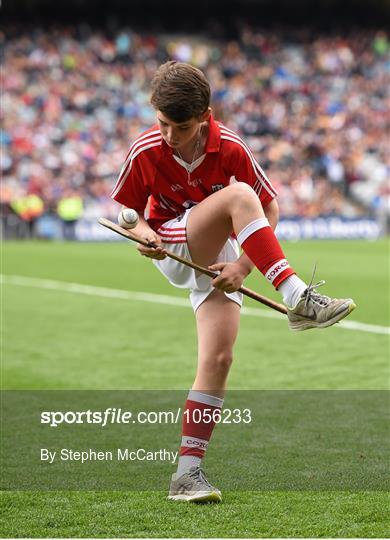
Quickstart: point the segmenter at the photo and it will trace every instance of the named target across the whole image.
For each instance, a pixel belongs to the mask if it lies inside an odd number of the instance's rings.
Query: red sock
[[[281,283],[296,272],[290,266],[276,237],[266,218],[253,221],[238,234],[238,239],[244,251],[254,264],[273,285],[277,289]]]
[[[216,422],[215,419],[218,412],[213,411],[220,411],[224,400],[217,397],[191,390],[187,399],[183,415],[182,432],[182,440],[180,450],[180,456],[187,455],[192,455],[201,458],[204,456]]]

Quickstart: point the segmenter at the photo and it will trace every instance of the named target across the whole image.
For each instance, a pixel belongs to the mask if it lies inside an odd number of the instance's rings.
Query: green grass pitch
[[[6,277],[2,286],[2,387],[7,389],[186,389],[192,384],[197,353],[192,309],[179,306],[99,295],[100,288],[167,295],[185,299],[186,292],[170,286],[147,259],[141,258],[133,247],[124,243],[99,244],[28,242],[5,242],[2,247],[2,274]],[[224,501],[221,505],[200,506],[167,502],[165,492],[33,492],[3,492],[1,498],[1,537],[387,537],[389,528],[386,516],[389,499],[385,492],[349,491],[304,492],[298,491],[261,492],[227,491],[223,489]],[[317,261],[317,277],[328,282],[321,290],[324,294],[353,297],[358,307],[348,320],[364,323],[380,332],[346,328],[333,328],[296,334],[288,332],[286,323],[282,319],[243,315],[229,385],[231,389],[344,389],[387,389],[389,377],[388,336],[380,330],[388,326],[388,247],[385,239],[375,242],[356,241],[285,243],[284,248],[290,262],[305,279],[310,279],[312,264]],[[268,284],[254,272],[245,284],[265,295],[279,299]],[[97,286],[97,294],[77,294],[61,288],[63,282]],[[57,281],[57,288],[40,287],[41,281],[17,281],[14,276]],[[248,299],[244,304],[252,309],[267,310]],[[237,441],[237,460],[240,455],[240,441]]]

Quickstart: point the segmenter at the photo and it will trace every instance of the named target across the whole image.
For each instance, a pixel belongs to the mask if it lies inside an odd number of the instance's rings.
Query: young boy
[[[141,255],[151,258],[156,266],[174,286],[188,288],[196,319],[198,343],[198,365],[195,380],[186,402],[178,469],[172,477],[169,498],[175,500],[219,502],[221,498],[221,492],[209,483],[200,467],[215,424],[207,413],[221,409],[238,329],[242,295],[237,291],[254,265],[281,294],[288,309],[289,328],[296,331],[330,326],[348,315],[356,307],[351,299],[334,299],[318,294],[314,289],[325,282],[309,286],[298,277],[287,261],[274,232],[279,217],[275,190],[243,140],[233,132],[213,118],[210,107],[210,86],[203,73],[190,65],[171,61],[161,66],[156,73],[152,82],[151,102],[156,111],[158,124],[139,136],[131,147],[111,197],[126,207],[134,208],[140,215],[140,222],[133,231],[145,239],[157,243],[157,248],[137,247]],[[212,280],[164,256],[164,247],[220,273]],[[148,217],[142,217],[149,201]],[[238,243],[244,252],[239,254]]]

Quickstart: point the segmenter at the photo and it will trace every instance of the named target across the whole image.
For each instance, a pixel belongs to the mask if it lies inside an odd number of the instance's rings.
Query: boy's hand
[[[139,215],[139,221],[136,227],[132,229],[132,232],[142,239],[155,244],[159,247],[155,248],[149,248],[144,246],[140,244],[137,244],[137,249],[141,255],[149,258],[161,260],[165,259],[166,257],[165,251],[161,248],[162,242],[160,236],[151,228],[140,212]]]
[[[143,239],[149,242],[152,242],[158,246],[155,248],[149,248],[144,246],[140,244],[137,244],[137,248],[141,255],[153,259],[162,260],[166,258],[165,250],[161,247],[162,243],[161,239],[151,228],[150,230],[141,235]]]
[[[218,276],[212,280],[212,286],[225,292],[230,293],[237,291],[242,285],[244,280],[248,273],[239,263],[235,262],[231,263],[227,262],[220,262],[212,265],[208,267],[210,271],[221,272]]]

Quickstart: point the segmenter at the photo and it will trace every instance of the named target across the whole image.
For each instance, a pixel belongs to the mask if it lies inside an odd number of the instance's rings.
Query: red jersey
[[[194,170],[188,175],[184,162],[174,155],[172,150],[163,139],[157,124],[138,137],[130,149],[117,182],[111,194],[112,198],[127,207],[133,208],[142,216],[150,196],[149,225],[155,230],[166,221],[176,217],[211,194],[237,181],[241,181],[250,185],[258,195],[263,207],[267,206],[277,193],[244,141],[232,131],[210,117],[208,138],[205,147],[205,153],[192,164]]]

